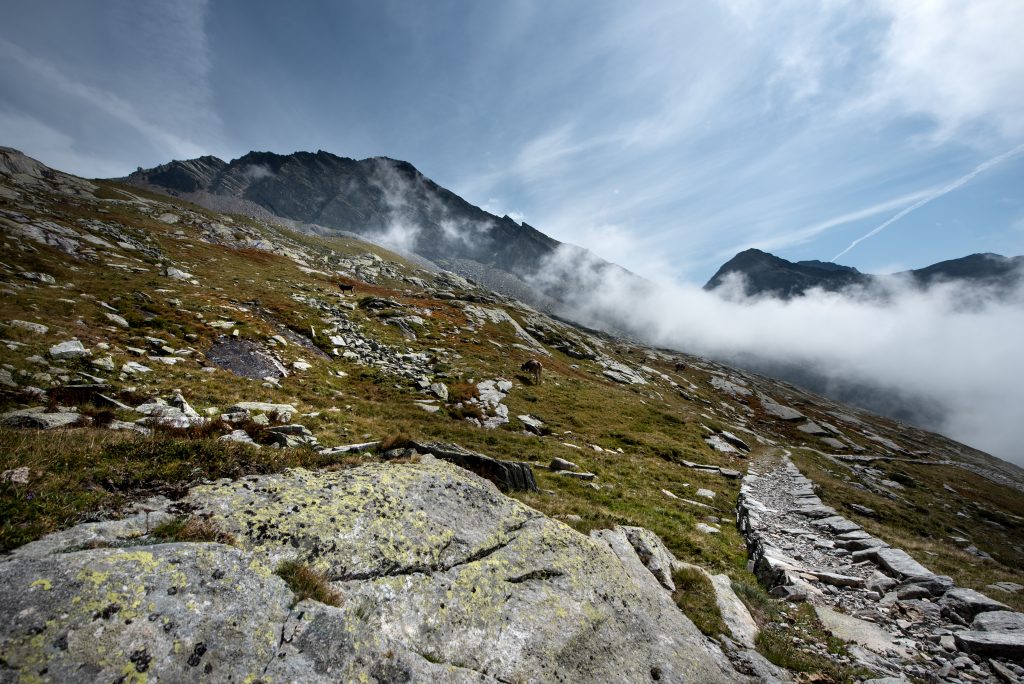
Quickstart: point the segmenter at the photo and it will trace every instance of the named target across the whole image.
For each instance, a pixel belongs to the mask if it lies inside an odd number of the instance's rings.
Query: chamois
[[[521,366],[521,370],[530,372],[533,377],[533,384],[537,385],[541,384],[543,365],[538,359],[530,359]]]

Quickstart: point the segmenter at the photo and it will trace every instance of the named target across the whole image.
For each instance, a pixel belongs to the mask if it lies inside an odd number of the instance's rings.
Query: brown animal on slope
[[[530,372],[533,377],[533,383],[538,385],[541,383],[543,366],[539,360],[535,359],[530,359],[521,366],[521,370]]]

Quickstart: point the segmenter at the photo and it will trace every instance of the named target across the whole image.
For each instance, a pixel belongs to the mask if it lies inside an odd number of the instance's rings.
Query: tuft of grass
[[[458,382],[449,387],[449,396],[448,401],[454,404],[463,403],[475,398],[479,398],[479,391],[475,384],[464,382]]]
[[[223,531],[209,519],[190,516],[182,516],[155,526],[151,532],[152,536],[160,540],[180,542],[212,542],[233,545],[237,542],[232,535]]]
[[[341,605],[342,598],[341,593],[333,588],[325,575],[296,560],[289,560],[281,563],[274,572],[283,579],[296,596],[292,606],[306,599],[312,599],[328,605],[337,607]]]
[[[382,439],[380,444],[377,448],[378,452],[382,453],[389,450],[409,447],[412,437],[407,432],[396,432],[388,435]]]
[[[818,677],[815,681],[839,684],[852,683],[870,675],[868,671],[842,663],[836,656],[848,656],[844,643],[831,635],[818,619],[813,607],[807,603],[780,608],[780,619],[763,625],[756,641],[757,650],[775,665],[800,673],[812,673]],[[819,646],[825,646],[824,652],[820,651]]]
[[[713,586],[709,578],[698,568],[683,567],[673,571],[673,580],[677,589],[671,594],[676,604],[701,632],[709,636],[728,634],[728,629],[723,620],[717,604]]]
[[[462,403],[448,408],[448,414],[455,419],[460,420],[471,418],[483,421],[486,417],[481,407],[475,404]]]
[[[771,597],[761,585],[752,579],[734,579],[731,583],[732,589],[744,604],[757,624],[761,626],[780,619],[782,614],[779,600]]]
[[[130,433],[91,428],[46,432],[0,428],[0,471],[25,466],[30,467],[30,481],[24,485],[8,482],[0,482],[0,552],[14,548],[50,532],[82,522],[111,517],[128,502],[157,494],[179,499],[192,486],[204,480],[278,472],[289,467],[321,468],[343,466],[363,459],[323,456],[309,449],[256,449],[247,445],[210,439],[195,439],[157,432],[149,438]]]

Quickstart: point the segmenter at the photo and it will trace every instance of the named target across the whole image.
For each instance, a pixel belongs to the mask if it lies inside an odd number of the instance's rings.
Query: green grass
[[[870,675],[868,671],[840,663],[836,657],[849,655],[842,641],[832,636],[818,619],[811,604],[789,604],[780,608],[781,620],[762,625],[756,641],[757,650],[775,665],[799,673],[815,674],[817,678],[813,681],[841,684],[857,681]]]
[[[704,635],[713,636],[730,633],[722,618],[716,601],[714,588],[709,578],[697,568],[679,568],[673,572],[673,578],[676,588],[672,596],[676,604]]]
[[[282,562],[274,572],[283,579],[295,595],[293,606],[306,599],[311,599],[329,605],[337,607],[341,605],[342,599],[341,593],[332,587],[327,577],[323,574],[298,561],[291,560]]]

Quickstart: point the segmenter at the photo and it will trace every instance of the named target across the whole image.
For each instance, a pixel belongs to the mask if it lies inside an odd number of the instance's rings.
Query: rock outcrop
[[[737,523],[747,542],[751,568],[776,597],[813,603],[821,621],[841,639],[859,644],[864,648],[851,651],[862,666],[881,673],[944,681],[953,673],[969,676],[989,674],[974,661],[958,655],[957,649],[980,656],[1019,659],[1024,653],[1024,615],[1009,611],[1007,606],[971,589],[954,587],[952,578],[935,574],[904,551],[876,538],[820,501],[810,481],[786,458],[762,458],[743,480],[737,506]],[[1003,665],[995,660],[989,667],[994,671]]]
[[[66,681],[102,681],[142,674],[165,681],[242,681],[613,681],[744,682],[714,644],[698,633],[632,546],[584,536],[503,495],[492,484],[460,468],[426,456],[420,463],[368,465],[334,472],[291,471],[199,486],[173,508],[165,501],[150,505],[150,523],[169,517],[169,510],[186,510],[234,538],[235,543],[155,543],[142,517],[73,528],[22,547],[0,563],[0,659],[8,676]],[[283,561],[299,561],[322,573],[342,596],[337,608],[309,599],[294,604],[291,590],[273,571]]]

